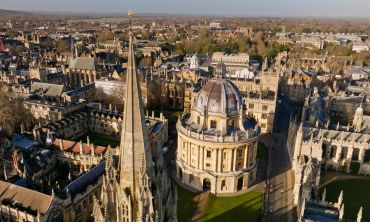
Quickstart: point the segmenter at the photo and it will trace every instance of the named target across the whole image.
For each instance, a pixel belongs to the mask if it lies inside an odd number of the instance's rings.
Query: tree
[[[60,40],[56,42],[56,47],[58,51],[62,53],[63,52],[68,52],[72,49],[71,48],[70,44],[68,40]]]
[[[51,38],[47,38],[46,40],[41,42],[40,44],[42,48],[49,50],[53,48],[54,46],[54,42]]]
[[[98,35],[97,41],[98,40],[100,42],[104,42],[108,40],[113,40],[114,38],[114,34],[112,32],[108,31],[105,30],[105,31],[100,32]]]
[[[36,122],[30,111],[25,108],[21,100],[17,100],[11,99],[6,93],[2,92],[0,94],[0,131],[4,132],[9,136],[17,130],[20,130],[20,126],[23,124],[27,130]]]

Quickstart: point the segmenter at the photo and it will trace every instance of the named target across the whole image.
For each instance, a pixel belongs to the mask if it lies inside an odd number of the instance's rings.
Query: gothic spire
[[[136,193],[142,177],[142,173],[147,171],[150,166],[151,158],[150,145],[146,129],[145,117],[140,87],[140,82],[137,73],[135,61],[133,38],[134,38],[132,33],[130,30],[129,39],[129,45],[126,84],[126,90],[123,121],[120,148],[120,170],[119,175],[121,188],[126,190],[128,189],[132,196],[136,194]]]

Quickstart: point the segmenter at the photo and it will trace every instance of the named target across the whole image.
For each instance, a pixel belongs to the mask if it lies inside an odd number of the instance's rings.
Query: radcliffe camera
[[[285,0],[250,1],[246,0],[124,0],[65,0],[61,1],[39,0],[1,0],[0,13],[0,222],[331,222],[370,222],[370,0],[307,1]]]

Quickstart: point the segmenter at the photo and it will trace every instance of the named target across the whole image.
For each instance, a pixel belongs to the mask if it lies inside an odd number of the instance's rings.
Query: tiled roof
[[[43,214],[47,212],[52,205],[53,197],[36,191],[15,185],[4,181],[0,181],[0,200],[2,204],[11,206],[14,208],[18,208],[23,209],[34,214],[38,211]]]
[[[85,70],[95,70],[95,63],[94,58],[86,57],[77,57],[69,62],[69,67],[70,69]]]
[[[64,86],[62,85],[52,84],[46,83],[34,82],[33,84],[32,82],[30,93],[41,94],[43,94],[44,96],[55,97],[60,97],[64,90]]]
[[[79,142],[66,140],[62,140],[63,144],[63,148],[65,152],[67,152],[80,153],[80,149],[81,143]],[[97,154],[103,154],[105,153],[107,149],[106,147],[98,146],[94,146],[94,153]],[[91,153],[91,148],[89,144],[83,143],[82,144],[82,149],[85,154],[87,154]],[[61,139],[56,139],[53,143],[53,145],[60,149]]]

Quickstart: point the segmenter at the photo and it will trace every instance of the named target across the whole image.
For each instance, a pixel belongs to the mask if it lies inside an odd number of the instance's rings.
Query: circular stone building
[[[197,190],[210,190],[213,194],[231,193],[246,190],[251,183],[256,180],[256,158],[258,137],[260,130],[255,120],[246,116],[246,109],[239,91],[235,85],[230,81],[226,79],[212,79],[197,92],[193,94],[191,112],[183,115],[179,120],[177,124],[178,136],[177,163],[177,176],[182,183]]]

